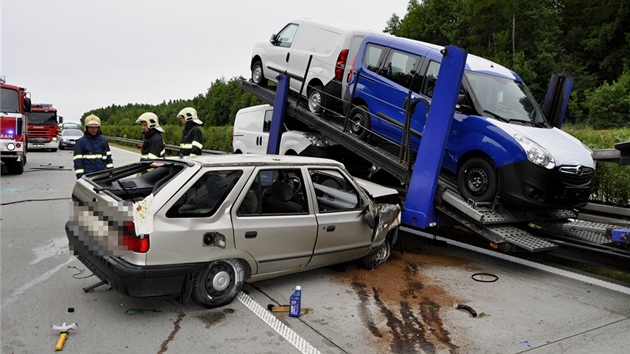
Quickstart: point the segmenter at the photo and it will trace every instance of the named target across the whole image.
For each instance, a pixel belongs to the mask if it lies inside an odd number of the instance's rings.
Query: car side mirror
[[[361,216],[368,226],[373,230],[376,225],[376,224],[374,216],[371,212],[370,209],[370,204],[367,204],[363,209],[361,213]]]
[[[270,39],[270,43],[273,45],[277,45],[277,34],[273,33]]]

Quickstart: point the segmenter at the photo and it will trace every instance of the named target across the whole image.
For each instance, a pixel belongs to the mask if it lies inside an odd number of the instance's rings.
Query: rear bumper
[[[69,248],[77,258],[101,280],[107,283],[115,290],[123,294],[133,297],[143,297],[173,295],[183,295],[187,298],[191,289],[193,276],[204,267],[205,263],[177,264],[172,265],[142,266],[134,265],[117,256],[99,254],[97,244],[81,231],[76,222],[68,221],[65,226],[66,234],[69,241]]]

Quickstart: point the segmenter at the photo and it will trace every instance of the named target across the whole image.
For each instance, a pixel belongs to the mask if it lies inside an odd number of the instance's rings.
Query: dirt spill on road
[[[465,266],[467,261],[459,258],[441,255],[423,254],[416,250],[406,252],[402,255],[398,252],[393,252],[389,260],[374,271],[366,270],[350,263],[340,275],[342,279],[349,280],[360,301],[358,305],[359,316],[369,332],[366,336],[382,352],[406,353],[415,352],[432,353],[445,352],[456,353],[460,352],[459,347],[451,343],[451,335],[444,327],[440,314],[441,308],[449,308],[461,301],[449,295],[440,283],[425,275],[426,268],[436,266],[458,267]]]

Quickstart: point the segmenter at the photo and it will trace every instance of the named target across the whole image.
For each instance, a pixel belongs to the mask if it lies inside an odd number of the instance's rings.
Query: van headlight
[[[544,167],[548,169],[553,169],[555,166],[555,161],[552,155],[546,150],[541,146],[533,141],[517,134],[513,137],[525,151],[527,156],[528,160],[537,165]]]
[[[318,134],[306,133],[304,133],[304,137],[308,139],[312,145],[316,146],[317,147],[327,147],[329,146],[329,142],[322,136]]]

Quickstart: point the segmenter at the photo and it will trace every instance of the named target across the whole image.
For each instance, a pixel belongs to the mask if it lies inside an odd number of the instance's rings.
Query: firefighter
[[[85,128],[84,136],[77,140],[74,150],[73,162],[77,180],[85,174],[102,170],[114,168],[112,154],[107,140],[102,134],[100,128],[101,123],[100,118],[92,114],[85,118],[84,122]]]
[[[199,125],[203,124],[201,120],[197,117],[197,113],[195,109],[191,107],[186,107],[179,112],[177,116],[184,127],[182,139],[180,145],[180,156],[192,156],[201,155],[202,149],[203,137]]]
[[[164,158],[165,154],[165,147],[161,133],[165,133],[163,129],[159,124],[157,115],[151,112],[144,112],[136,121],[136,123],[141,123],[144,137],[141,152],[141,160],[149,159]]]

